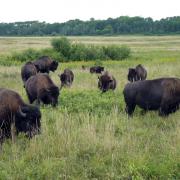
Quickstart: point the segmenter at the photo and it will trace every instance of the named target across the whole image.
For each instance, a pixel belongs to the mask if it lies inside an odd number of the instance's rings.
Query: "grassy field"
[[[61,85],[57,75],[65,68],[68,67],[72,69],[75,75],[75,81],[71,88],[63,89],[60,94],[58,107],[54,108],[50,106],[41,106],[42,118],[42,134],[29,141],[21,135],[17,139],[15,145],[8,139],[3,145],[3,150],[0,155],[0,179],[83,179],[156,179],[180,179],[180,110],[166,118],[159,117],[157,112],[149,112],[144,115],[141,114],[141,109],[136,108],[133,119],[128,119],[124,111],[125,104],[122,93],[124,86],[127,82],[127,72],[128,68],[141,63],[145,66],[148,72],[148,79],[160,77],[180,77],[180,36],[120,36],[116,37],[68,37],[73,41],[89,44],[126,44],[132,48],[132,57],[124,61],[104,61],[103,64],[107,70],[113,74],[117,80],[117,88],[114,92],[110,91],[102,95],[97,87],[97,76],[81,69],[81,65],[93,66],[93,62],[83,62],[61,63],[56,73],[49,73],[56,84]],[[50,37],[44,37],[42,38],[0,38],[0,54],[4,55],[14,51],[19,51],[29,47],[38,48],[42,48],[50,46]],[[20,73],[21,66],[9,66],[11,67],[0,66],[0,87],[4,87],[12,89],[18,92],[26,102],[28,102],[26,94],[22,84]]]

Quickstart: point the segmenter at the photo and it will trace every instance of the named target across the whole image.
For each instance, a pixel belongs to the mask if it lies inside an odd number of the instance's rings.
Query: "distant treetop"
[[[92,18],[88,21],[84,21],[77,19],[68,21],[64,23],[52,23],[52,24],[44,22],[34,21],[19,22],[9,23],[0,23],[0,36],[41,36],[46,35],[50,36],[63,35],[74,35],[72,36],[79,35],[111,35],[134,34],[143,34],[147,35],[160,34],[180,34],[180,16],[169,17],[159,20],[154,20],[151,18],[145,18],[137,16],[135,17],[123,16],[114,19],[109,17],[107,20],[96,20]]]

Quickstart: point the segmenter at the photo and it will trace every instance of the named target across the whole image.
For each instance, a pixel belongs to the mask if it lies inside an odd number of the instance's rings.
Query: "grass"
[[[50,106],[41,106],[42,118],[42,134],[29,141],[21,134],[17,139],[15,145],[8,139],[3,145],[3,150],[0,156],[0,179],[104,179],[180,179],[180,111],[178,111],[166,118],[159,117],[157,112],[149,112],[144,115],[141,114],[141,109],[137,107],[133,119],[128,119],[124,111],[124,101],[122,93],[124,86],[127,82],[127,69],[141,62],[147,68],[148,74],[148,79],[173,76],[179,78],[180,56],[179,48],[180,44],[176,44],[178,50],[174,51],[170,50],[166,52],[166,49],[172,49],[171,41],[178,41],[179,36],[157,37],[143,37],[126,36],[117,38],[128,42],[143,41],[144,44],[147,39],[149,43],[162,43],[162,47],[167,47],[162,51],[158,51],[153,44],[142,45],[142,52],[139,48],[139,54],[134,52],[131,58],[125,61],[104,61],[102,65],[114,75],[117,80],[117,89],[103,94],[97,89],[97,75],[93,75],[81,69],[81,65],[91,66],[93,62],[83,62],[61,63],[57,71],[49,74],[57,85],[61,85],[57,74],[63,71],[64,68],[68,67],[72,69],[75,75],[75,80],[71,88],[63,89],[60,94],[58,108],[53,108]],[[20,73],[21,65],[8,66],[0,66],[0,87],[4,87],[12,89],[18,92],[26,102],[28,102],[26,94],[22,84]],[[78,37],[78,41],[101,41],[103,44],[108,38],[108,43],[114,43],[115,37]],[[77,37],[71,37],[74,41]],[[149,49],[150,45],[155,48]],[[47,38],[38,39],[42,41]]]

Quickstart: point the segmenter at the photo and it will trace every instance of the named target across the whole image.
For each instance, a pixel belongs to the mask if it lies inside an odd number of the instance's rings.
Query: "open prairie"
[[[129,67],[133,67],[140,63],[146,67],[148,74],[147,79],[152,79],[162,77],[180,77],[180,36],[119,36],[115,37],[67,37],[74,42],[79,42],[87,44],[104,45],[110,44],[127,45],[132,49],[132,53],[129,59],[121,61],[102,61],[102,65],[117,79],[117,86],[116,90],[101,94],[97,87],[97,75],[89,73],[89,70],[82,70],[80,66],[85,65],[89,67],[96,62],[78,62],[60,63],[58,69],[55,73],[49,73],[53,80],[59,87],[60,83],[58,74],[62,72],[64,68],[70,67],[75,75],[75,80],[71,88],[64,88],[60,93],[58,106],[55,109],[50,106],[41,106],[42,120],[42,133],[30,140],[26,139],[23,135],[18,136],[14,145],[10,139],[4,142],[0,156],[0,179],[108,179],[180,179],[180,110],[172,114],[165,118],[159,117],[157,112],[149,112],[142,114],[140,108],[136,108],[133,118],[128,119],[124,110],[125,106],[124,99],[122,92],[124,87],[127,82],[127,73]],[[0,37],[0,55],[4,56],[14,51],[20,51],[30,47],[37,49],[50,47],[50,43],[51,37],[11,37],[13,38]],[[21,65],[0,66],[0,87],[12,89],[18,92],[27,103],[28,101],[27,96],[23,86],[20,74],[21,70]]]

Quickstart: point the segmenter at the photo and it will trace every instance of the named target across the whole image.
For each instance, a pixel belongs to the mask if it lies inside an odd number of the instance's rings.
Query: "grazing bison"
[[[99,74],[97,73],[101,74],[104,70],[104,67],[100,66],[94,66],[90,68],[90,73],[96,73]]]
[[[21,75],[24,85],[26,81],[32,76],[36,74],[37,74],[37,70],[35,65],[31,62],[27,62],[21,69]]]
[[[13,91],[8,89],[0,88],[0,138],[1,144],[5,138],[10,138],[11,136],[12,128],[13,126],[16,134],[17,134],[21,132],[25,133],[29,138],[39,133],[40,133],[40,129],[41,123],[40,124],[41,114],[39,108],[34,106],[28,105],[23,101],[19,94]]]
[[[45,73],[49,73],[49,71],[50,71],[54,72],[57,68],[58,66],[58,62],[53,60],[47,56],[43,56],[41,57],[37,60],[33,61],[33,62],[36,67],[38,72]]]
[[[30,77],[26,82],[25,84],[25,88],[29,99],[29,102],[32,103],[36,100],[39,105],[41,101],[43,103],[46,104],[51,104],[54,106],[56,106],[58,102],[59,90],[59,89],[53,82],[50,78],[48,74],[45,74],[39,73],[35,75]]]
[[[98,88],[103,92],[105,92],[109,90],[110,89],[114,90],[116,87],[116,82],[115,78],[106,71],[104,74],[97,78],[99,78],[98,84]]]
[[[132,83],[128,83],[125,87],[123,92],[126,105],[126,111],[128,115],[132,115],[134,111],[136,105],[137,105],[146,111],[147,110],[158,110],[160,116],[165,116],[171,113],[176,111],[179,107],[180,99],[180,79],[174,78],[160,78],[162,79],[147,80],[143,81],[139,81]]]
[[[71,86],[74,79],[74,75],[72,71],[69,69],[65,69],[63,73],[61,75],[57,75],[60,77],[61,83],[61,87],[66,86],[64,85],[68,86]]]
[[[145,80],[147,76],[147,72],[145,68],[140,64],[135,67],[137,68],[129,68],[128,76],[128,80],[131,82],[142,80]]]

